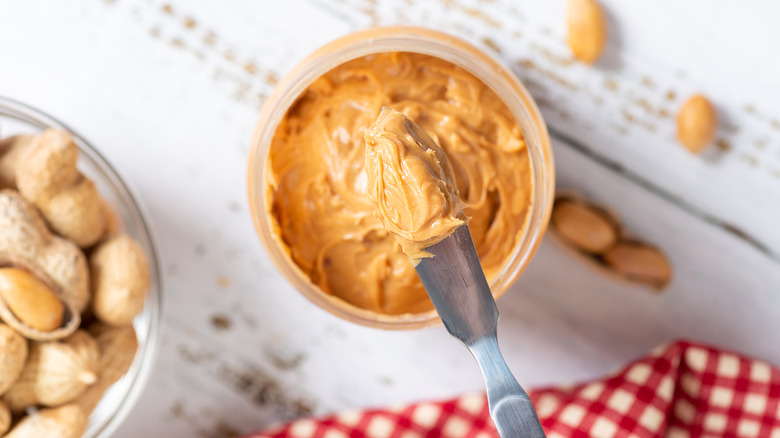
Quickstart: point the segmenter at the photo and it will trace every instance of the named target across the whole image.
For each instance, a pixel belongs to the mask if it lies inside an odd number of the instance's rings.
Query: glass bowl
[[[149,259],[151,284],[143,311],[133,322],[137,335],[139,347],[129,371],[107,391],[89,418],[86,438],[109,437],[118,427],[133,407],[149,377],[160,341],[160,330],[162,310],[162,286],[155,244],[140,207],[128,187],[121,179],[116,171],[96,149],[66,125],[50,116],[26,105],[0,96],[0,136],[5,137],[16,134],[37,134],[50,127],[71,132],[80,150],[78,165],[81,172],[93,180],[104,199],[114,208],[120,218],[122,231],[133,237],[143,248]]]
[[[350,60],[372,54],[392,51],[422,53],[446,60],[468,71],[486,84],[501,98],[520,126],[524,134],[531,163],[533,186],[532,201],[524,233],[509,261],[489,286],[497,298],[505,292],[526,266],[539,244],[548,224],[554,194],[554,168],[548,132],[541,115],[531,96],[515,75],[495,59],[476,47],[456,37],[441,32],[416,27],[394,26],[368,29],[351,34],[329,43],[312,53],[282,79],[264,105],[250,148],[248,183],[250,209],[257,232],[272,261],[287,279],[305,296],[317,305],[339,317],[363,325],[386,329],[412,329],[441,323],[435,310],[422,313],[395,315],[385,315],[361,309],[323,292],[295,263],[277,233],[278,226],[270,213],[270,198],[266,180],[269,166],[268,154],[277,126],[290,107],[312,82],[333,68]]]

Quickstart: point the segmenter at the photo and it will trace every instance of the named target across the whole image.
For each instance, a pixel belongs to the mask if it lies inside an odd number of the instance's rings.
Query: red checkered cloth
[[[531,391],[530,395],[548,437],[763,437],[780,438],[780,370],[764,362],[750,359],[728,352],[686,342],[677,342],[655,351],[602,380],[569,387],[544,388]],[[487,401],[483,393],[440,402],[414,404],[395,408],[346,412],[319,419],[300,419],[276,429],[251,435],[247,438],[304,437],[308,438],[371,437],[411,438],[416,437],[498,437],[489,415]]]

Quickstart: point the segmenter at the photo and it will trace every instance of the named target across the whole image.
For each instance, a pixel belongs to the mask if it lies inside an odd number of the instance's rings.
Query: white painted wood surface
[[[482,387],[478,371],[469,354],[440,328],[405,333],[383,332],[347,324],[310,305],[274,270],[255,235],[247,209],[245,190],[246,153],[259,108],[276,79],[316,47],[336,37],[375,24],[418,24],[454,33],[492,50],[521,77],[537,100],[553,132],[559,187],[579,191],[619,212],[629,230],[662,247],[672,259],[676,277],[666,293],[659,296],[603,278],[547,240],[520,281],[500,301],[502,347],[514,372],[527,387],[598,377],[662,342],[684,336],[741,351],[780,364],[780,111],[779,2],[680,1],[628,2],[603,0],[611,23],[606,56],[593,68],[572,62],[564,41],[564,1],[360,0],[209,1],[205,0],[84,0],[70,1],[7,0],[0,3],[0,93],[42,109],[69,123],[106,154],[141,198],[158,241],[165,278],[165,335],[156,370],[139,403],[116,436],[221,437],[262,427],[311,410],[318,414],[344,409],[450,396]],[[674,113],[686,96],[699,90],[712,98],[722,119],[718,145],[702,156],[691,156],[674,141]]]

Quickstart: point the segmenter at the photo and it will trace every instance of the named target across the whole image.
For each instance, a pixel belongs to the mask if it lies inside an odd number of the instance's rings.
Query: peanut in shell
[[[99,378],[94,384],[90,386],[80,395],[74,399],[71,403],[80,407],[85,414],[90,415],[94,410],[102,399],[106,391],[110,388],[112,384]]]
[[[49,225],[55,232],[83,248],[90,247],[102,237],[106,226],[102,200],[93,182],[79,172],[76,165],[79,151],[70,133],[49,129],[34,138],[28,150],[18,161],[15,172],[16,182],[19,192],[39,209]]]
[[[87,416],[80,407],[72,404],[68,404],[57,408],[42,409],[23,418],[4,438],[81,438],[86,432],[88,421]]]
[[[131,325],[118,327],[100,323],[90,325],[89,330],[93,335],[99,347],[100,353],[100,376],[101,380],[107,381],[112,384],[121,378],[129,369],[135,357],[138,347],[138,342],[135,330]]]
[[[106,391],[128,371],[135,357],[138,347],[137,337],[134,328],[129,326],[114,327],[100,322],[90,325],[89,330],[95,338],[100,348],[100,368],[98,381],[79,396],[73,402],[81,407],[88,414],[93,411]]]
[[[28,354],[28,341],[9,326],[5,324],[0,323],[0,395],[6,392],[18,379],[21,374],[26,362]]]
[[[83,330],[78,330],[71,336],[61,341],[35,342],[31,344],[27,363],[18,380],[2,398],[14,414],[22,411],[31,406],[38,405],[54,407],[67,403],[80,395],[97,380],[99,368],[99,347],[90,334]]]
[[[66,303],[78,313],[84,310],[89,300],[89,275],[86,258],[81,250],[73,243],[51,233],[35,207],[16,192],[11,190],[1,190],[0,195],[0,266],[19,266],[33,273],[38,279],[50,281],[50,285]]]
[[[103,201],[102,206],[103,212],[105,219],[106,224],[103,237],[103,240],[114,236],[118,234],[121,228],[120,221],[117,213],[111,205],[107,202]]]
[[[27,151],[29,146],[34,138],[32,135],[16,135],[6,138],[0,141],[0,189],[16,189],[15,174],[15,169],[20,156]]]
[[[4,403],[0,402],[0,436],[3,436],[9,429],[11,424],[12,418],[11,413],[8,407]]]
[[[116,326],[130,325],[135,317],[142,311],[150,285],[150,277],[148,261],[144,252],[140,245],[127,235],[117,235],[100,243],[94,250],[89,258],[92,283],[92,310],[98,319],[108,324]]]

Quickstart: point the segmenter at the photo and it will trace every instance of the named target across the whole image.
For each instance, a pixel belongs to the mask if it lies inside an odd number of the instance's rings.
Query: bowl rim
[[[127,390],[118,402],[117,409],[101,424],[90,423],[85,437],[110,437],[123,422],[132,410],[149,380],[161,345],[164,324],[163,319],[164,314],[163,279],[156,240],[147,220],[149,215],[144,206],[138,202],[135,192],[105,157],[80,134],[65,123],[45,112],[22,102],[0,95],[0,115],[11,118],[41,129],[52,128],[66,131],[72,134],[75,143],[97,166],[100,171],[118,190],[128,205],[130,211],[139,226],[139,231],[148,244],[147,254],[152,285],[146,298],[147,302],[144,306],[144,313],[148,312],[147,346],[137,352],[131,369],[136,366],[137,371]],[[154,301],[155,305],[147,305],[150,300]]]

